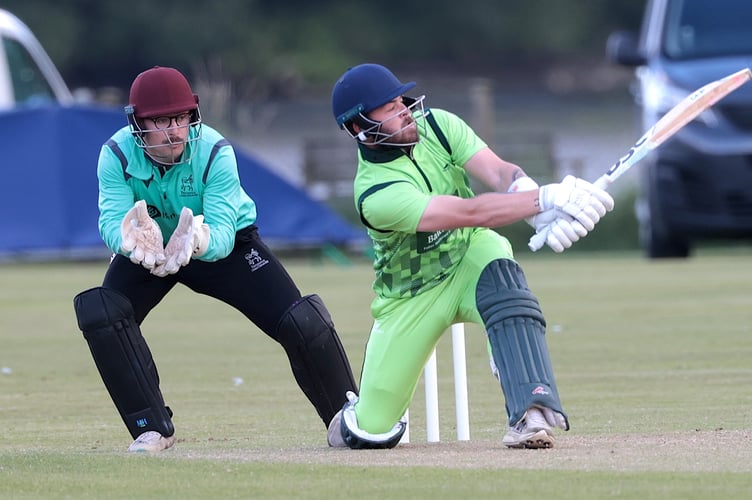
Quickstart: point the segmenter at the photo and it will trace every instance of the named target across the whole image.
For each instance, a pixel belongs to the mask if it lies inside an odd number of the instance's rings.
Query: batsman
[[[331,446],[358,448],[394,448],[405,431],[404,415],[411,401],[421,373],[441,335],[455,322],[473,322],[484,326],[490,347],[492,366],[503,391],[508,421],[502,443],[511,448],[551,448],[554,444],[553,428],[569,430],[569,422],[561,403],[545,336],[546,322],[540,306],[515,258],[509,241],[492,229],[525,219],[555,252],[561,252],[586,235],[615,204],[610,194],[582,179],[568,176],[561,182],[540,186],[517,165],[502,159],[459,117],[444,110],[424,107],[424,96],[407,97],[415,82],[402,83],[387,67],[368,63],[349,68],[333,85],[332,108],[337,125],[357,142],[358,164],[354,184],[355,207],[372,240],[375,253],[372,312],[374,321],[366,347],[359,394],[348,393],[348,400],[329,427],[328,438]],[[485,184],[491,191],[476,196],[470,186],[470,175]]]
[[[346,392],[357,388],[347,357],[326,306],[317,294],[302,295],[290,275],[260,237],[256,223],[256,205],[240,184],[234,148],[216,130],[203,124],[197,98],[184,75],[175,68],[155,67],[140,73],[131,84],[129,103],[125,110],[128,125],[117,131],[101,148],[97,170],[99,186],[99,229],[105,243],[114,253],[101,285],[77,294],[73,303],[78,323],[103,381],[133,441],[128,450],[134,452],[157,452],[171,447],[176,441],[172,410],[165,403],[155,362],[140,326],[149,313],[178,283],[232,306],[284,348],[295,379],[326,426],[346,401]],[[202,328],[222,342],[220,332],[212,331],[212,317],[205,317]],[[157,334],[176,334],[173,342],[181,342],[179,332],[164,331]],[[236,351],[244,346],[226,345],[227,351]]]

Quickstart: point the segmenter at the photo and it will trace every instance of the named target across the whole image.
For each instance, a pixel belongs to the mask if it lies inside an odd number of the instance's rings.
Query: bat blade
[[[707,84],[686,97],[670,110],[647,131],[627,153],[608,169],[604,175],[595,182],[608,183],[604,186],[607,187],[627,171],[650,151],[655,149],[721,99],[735,90],[752,78],[752,70],[746,68],[721,79]]]
[[[646,156],[651,150],[655,149],[710,107],[748,81],[752,78],[752,70],[746,68],[718,80],[709,83],[690,94],[670,110],[637,141],[627,153],[618,160],[600,177],[593,183],[601,189],[607,189],[613,182]],[[533,251],[540,249],[545,243],[547,232],[533,234],[527,246]]]

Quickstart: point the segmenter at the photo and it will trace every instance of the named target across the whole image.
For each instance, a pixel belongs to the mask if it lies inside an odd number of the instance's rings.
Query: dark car
[[[702,114],[654,152],[637,168],[640,173],[640,192],[636,206],[642,244],[648,258],[688,257],[693,243],[703,239],[752,238],[752,83],[747,83]],[[608,37],[607,56],[618,64],[636,68],[634,94],[642,113],[642,127],[646,130],[683,98],[701,86],[752,65],[752,0],[648,0],[640,34],[620,31]]]

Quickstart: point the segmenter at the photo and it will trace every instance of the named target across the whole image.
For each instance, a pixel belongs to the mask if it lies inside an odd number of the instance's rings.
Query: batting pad
[[[134,438],[147,431],[156,431],[166,437],[173,436],[172,412],[165,405],[159,386],[159,378],[151,353],[135,319],[132,306],[128,298],[116,291],[100,287],[96,287],[82,292],[74,298],[74,307],[80,328],[88,344],[98,370],[107,389],[128,430]]]
[[[562,411],[545,337],[545,321],[537,299],[528,288],[525,276],[518,264],[510,259],[500,259],[490,263],[481,273],[476,290],[476,302],[487,332],[494,361],[499,370],[499,377],[505,397],[510,426],[516,424],[533,405],[544,406],[565,415]]]

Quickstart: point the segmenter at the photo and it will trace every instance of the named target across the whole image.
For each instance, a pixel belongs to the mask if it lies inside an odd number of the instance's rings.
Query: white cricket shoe
[[[532,407],[526,413],[514,426],[512,426],[502,440],[503,444],[510,448],[527,448],[531,449],[552,448],[554,445],[554,440],[552,428],[547,422],[541,410],[536,407]]]
[[[348,447],[343,438],[342,439],[341,427],[342,415],[343,411],[339,410],[335,415],[330,422],[329,427],[328,425],[327,441],[330,447],[334,447],[338,448],[343,447]]]
[[[128,451],[133,452],[149,453],[162,451],[172,447],[176,440],[175,436],[164,437],[159,432],[153,431],[147,431],[138,436],[134,442],[129,446]]]

